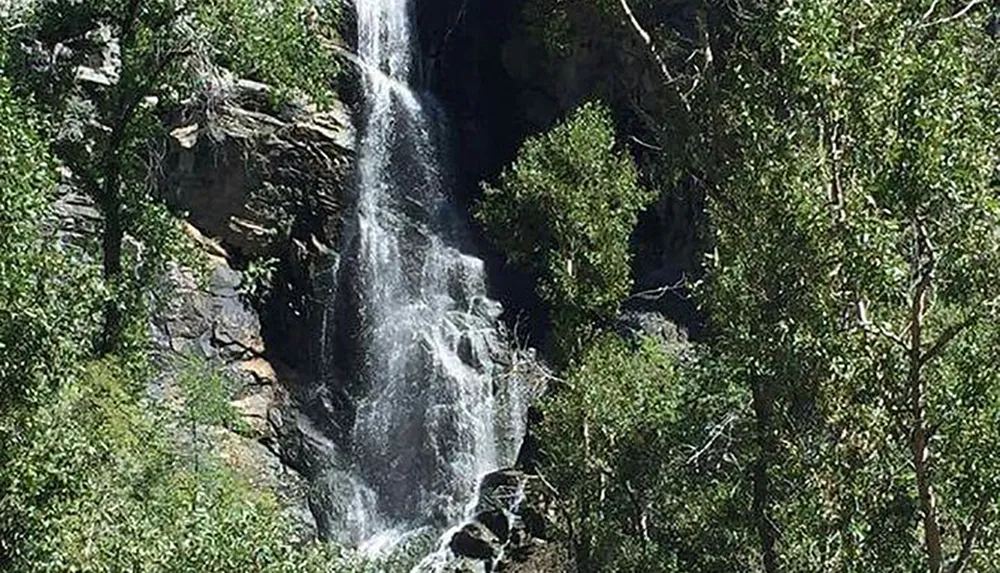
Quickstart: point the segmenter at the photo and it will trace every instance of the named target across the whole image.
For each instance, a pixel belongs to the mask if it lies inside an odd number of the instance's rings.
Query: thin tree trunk
[[[104,321],[99,354],[103,356],[113,352],[119,345],[122,326],[122,318],[118,298],[115,292],[122,274],[122,245],[124,233],[122,223],[122,206],[120,192],[120,162],[117,156],[120,145],[116,142],[120,139],[117,133],[113,133],[109,145],[103,184],[101,190],[101,207],[104,218],[102,237],[103,275],[106,282],[112,289],[112,298],[105,303]]]
[[[941,531],[930,473],[929,460],[929,443],[930,435],[926,418],[926,383],[922,373],[923,360],[922,351],[923,322],[930,294],[933,266],[933,255],[930,250],[925,228],[920,220],[914,220],[916,243],[916,259],[913,263],[914,273],[917,278],[911,305],[910,324],[908,383],[912,423],[910,445],[923,523],[924,541],[929,573],[941,573],[943,563]]]
[[[101,249],[103,257],[104,280],[112,288],[112,295],[104,307],[104,323],[98,352],[103,357],[115,351],[120,343],[122,324],[122,316],[117,294],[118,283],[122,275],[122,241],[125,235],[122,222],[121,170],[122,166],[120,155],[125,129],[125,118],[119,118],[112,129],[105,152],[104,165],[104,179],[101,184],[99,201],[104,219],[104,228],[101,235]]]
[[[753,407],[756,419],[756,439],[759,451],[753,471],[753,521],[758,534],[765,573],[776,573],[778,569],[778,559],[776,549],[778,532],[769,514],[772,496],[769,473],[776,451],[772,425],[774,405],[774,400],[764,381],[756,380],[753,385]]]

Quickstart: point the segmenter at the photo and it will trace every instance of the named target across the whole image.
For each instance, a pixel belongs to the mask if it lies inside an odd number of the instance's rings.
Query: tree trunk
[[[126,65],[122,70],[110,108],[107,114],[111,130],[101,163],[104,171],[98,198],[104,220],[102,238],[103,274],[106,284],[111,288],[111,297],[104,307],[103,328],[98,348],[99,355],[104,356],[118,349],[121,342],[123,316],[120,304],[120,283],[122,275],[122,243],[124,237],[121,188],[122,182],[122,153],[128,127],[134,111],[134,102],[138,102],[145,93],[141,92],[130,94],[126,91],[133,83],[134,70]],[[144,0],[129,0],[121,22],[120,47],[122,61],[126,63],[128,54],[134,49],[139,15]]]
[[[119,284],[122,274],[122,245],[124,233],[123,229],[120,181],[121,164],[118,158],[120,136],[117,132],[112,134],[107,151],[108,155],[105,169],[104,180],[102,184],[100,201],[104,222],[102,237],[103,273],[106,284],[111,288],[112,294],[110,299],[105,303],[103,328],[98,353],[103,357],[117,349],[121,341],[122,317],[118,294]]]
[[[771,491],[769,473],[776,450],[772,425],[774,405],[774,399],[765,382],[758,380],[753,383],[753,405],[756,421],[755,433],[759,452],[753,471],[753,521],[758,534],[765,573],[776,573],[778,569],[778,559],[776,551],[778,532],[769,514],[771,502]]]
[[[936,501],[931,483],[927,464],[928,452],[926,431],[922,423],[918,423],[914,429],[914,434],[911,445],[921,511],[923,515],[923,524],[926,550],[928,558],[928,572],[933,573],[940,573],[942,569],[943,555],[940,526],[936,510]]]
[[[934,260],[922,221],[914,219],[914,232],[916,240],[916,258],[912,264],[917,283],[914,289],[910,312],[908,384],[912,424],[911,428],[910,445],[923,523],[924,541],[929,573],[941,573],[943,564],[943,555],[941,531],[931,479],[929,464],[929,440],[931,436],[926,419],[926,384],[922,372],[924,357],[922,352],[923,322],[929,301]]]

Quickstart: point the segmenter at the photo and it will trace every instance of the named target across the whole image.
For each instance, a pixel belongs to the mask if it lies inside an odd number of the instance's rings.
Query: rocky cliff
[[[309,381],[316,377],[316,334],[323,308],[317,276],[328,265],[341,230],[341,206],[352,167],[354,138],[352,123],[343,106],[335,102],[321,111],[307,103],[291,102],[276,106],[268,85],[231,79],[212,85],[172,118],[171,143],[163,184],[166,200],[186,217],[200,245],[208,251],[214,268],[207,291],[194,288],[190,280],[156,321],[157,339],[173,352],[196,352],[238,374],[245,383],[233,400],[253,430],[254,445],[247,444],[242,459],[266,476],[276,471],[293,486],[282,489],[296,513],[313,522],[305,500],[314,457],[309,455],[312,432],[303,426],[311,423],[302,413],[311,402]]]

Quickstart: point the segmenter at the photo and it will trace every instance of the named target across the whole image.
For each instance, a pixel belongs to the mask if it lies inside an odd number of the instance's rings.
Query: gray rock
[[[636,340],[640,335],[660,340],[669,345],[681,345],[687,342],[687,335],[685,331],[661,313],[652,311],[624,311],[616,318],[616,328],[620,334],[626,338]]]
[[[481,480],[475,517],[464,524],[447,539],[448,553],[439,552],[433,555],[433,563],[419,571],[465,571],[478,560],[485,572],[554,573],[576,571],[568,543],[555,537],[559,518],[555,493],[540,476],[508,467],[488,474]]]
[[[77,189],[67,181],[68,177],[63,177],[64,181],[57,186],[57,197],[53,205],[50,217],[52,227],[62,243],[84,246],[97,237],[103,218],[96,206],[91,198]]]
[[[226,362],[245,360],[262,354],[264,350],[260,321],[256,314],[240,297],[238,289],[242,279],[223,259],[212,259],[213,267],[207,287],[203,288],[191,273],[175,266],[169,273],[166,280],[172,296],[153,318],[153,337],[160,345],[177,353],[195,353],[206,359],[220,359]]]
[[[511,529],[511,525],[506,512],[499,510],[492,510],[494,511],[482,512],[476,515],[474,519],[477,523],[481,524],[487,528],[495,537],[498,544],[504,544],[510,539]]]
[[[293,414],[285,385],[296,383],[295,375],[265,359],[260,320],[256,313],[241,297],[239,291],[244,278],[221,258],[212,256],[210,274],[206,281],[199,281],[192,272],[175,265],[165,278],[170,296],[154,316],[151,324],[153,339],[157,344],[161,373],[150,392],[153,397],[168,403],[180,395],[179,377],[187,361],[174,359],[176,355],[193,356],[233,382],[231,404],[241,416],[247,431],[238,434],[223,428],[211,428],[208,434],[212,449],[259,487],[273,491],[281,502],[282,509],[297,525],[301,539],[316,537],[317,525],[308,505],[308,482],[301,472],[286,462],[288,440],[282,440],[296,424],[286,422]],[[318,444],[307,442],[302,447],[318,449]],[[324,453],[315,450],[310,456],[320,458]],[[205,238],[197,235],[196,241],[204,242]],[[297,429],[298,436],[309,434]]]
[[[453,535],[449,543],[449,547],[456,556],[485,560],[491,560],[499,553],[502,543],[490,529],[480,523],[473,521],[465,525]]]
[[[353,156],[354,132],[345,109],[335,102],[329,111],[317,112],[311,106],[295,102],[275,110],[270,86],[253,81],[223,79],[210,86],[178,116],[171,132],[172,147],[166,161],[165,193],[171,205],[188,213],[188,219],[203,232],[218,239],[248,257],[271,256],[285,251],[293,238],[308,249],[328,250],[340,232],[340,206]]]

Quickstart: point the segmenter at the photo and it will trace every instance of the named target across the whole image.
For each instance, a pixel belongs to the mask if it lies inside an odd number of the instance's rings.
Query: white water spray
[[[483,261],[458,249],[467,242],[464,219],[455,212],[437,138],[438,119],[432,101],[411,88],[414,47],[409,0],[356,0],[359,56],[365,99],[358,156],[357,196],[342,241],[336,292],[338,312],[323,338],[340,342],[342,381],[353,397],[351,438],[330,487],[339,493],[330,518],[341,538],[349,538],[376,554],[416,531],[429,527],[438,532],[463,518],[473,503],[479,477],[513,461],[514,447],[498,445],[504,437],[496,430],[524,413],[497,412],[492,354],[500,345],[496,335],[500,305],[487,297]]]

